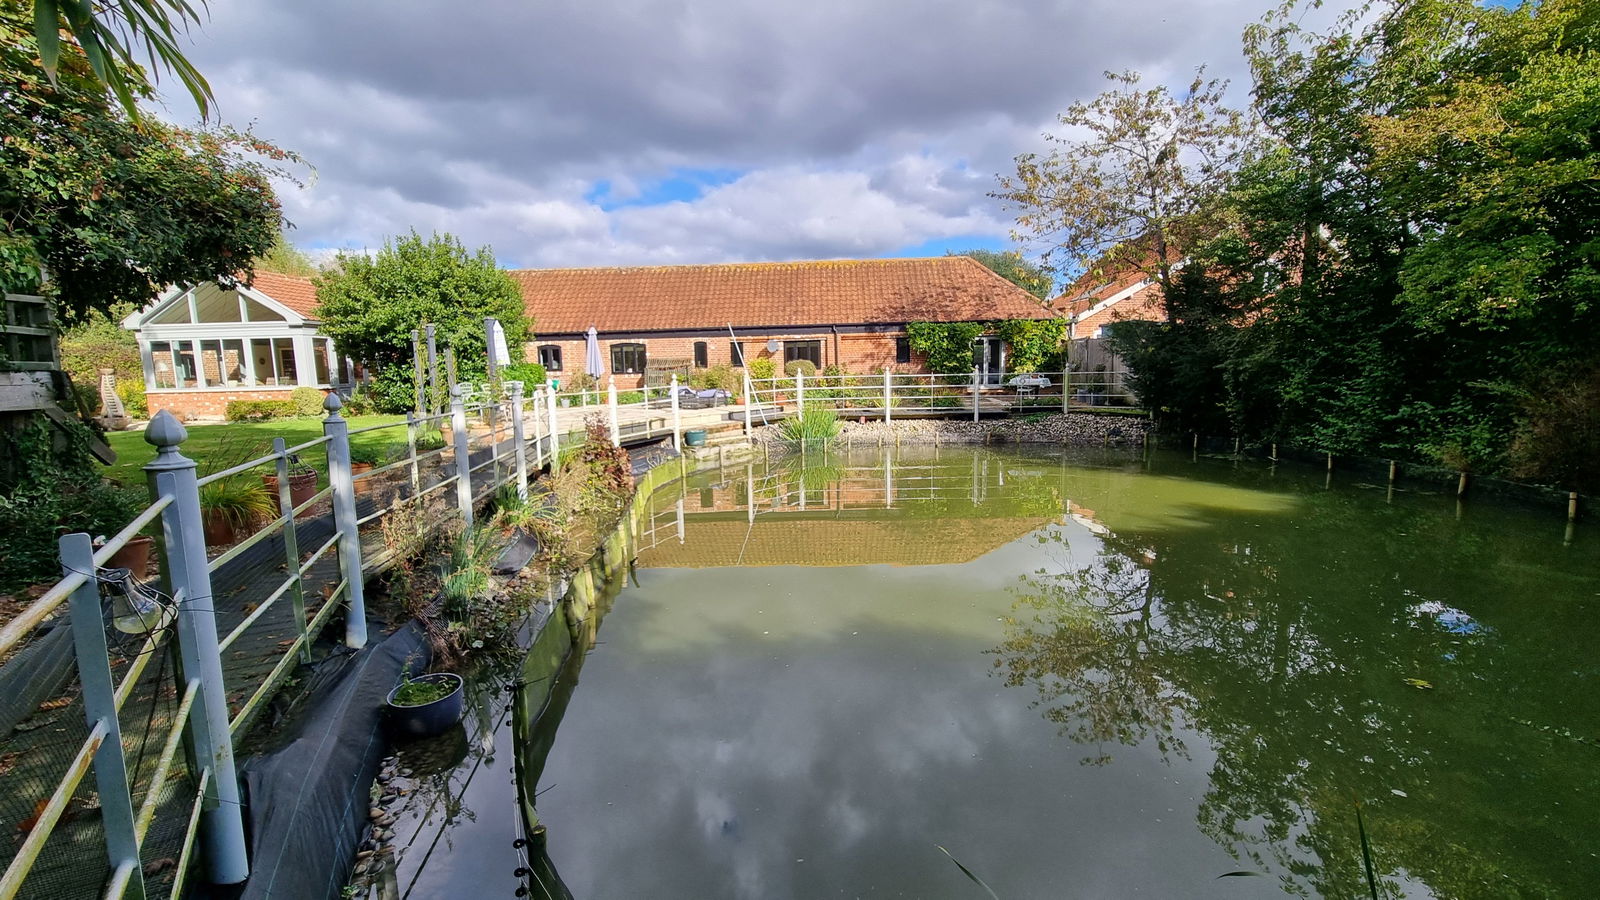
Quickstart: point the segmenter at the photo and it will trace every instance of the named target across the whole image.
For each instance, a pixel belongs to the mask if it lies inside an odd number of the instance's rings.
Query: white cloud
[[[507,264],[548,265],[880,255],[930,240],[1007,233],[1007,216],[986,196],[1015,153],[1032,148],[1059,108],[1099,90],[1102,70],[1132,67],[1178,79],[1204,61],[1218,74],[1238,73],[1238,32],[1263,9],[1256,3],[1221,0],[1179,6],[1154,0],[875,0],[809,0],[803,4],[659,0],[380,4],[315,0],[241,0],[215,6],[191,53],[216,88],[221,115],[306,156],[318,173],[309,189],[285,188],[283,201],[299,244],[367,248],[407,229],[453,231],[470,244],[490,243]],[[738,177],[689,199],[644,205],[651,183],[682,171],[734,172]]]

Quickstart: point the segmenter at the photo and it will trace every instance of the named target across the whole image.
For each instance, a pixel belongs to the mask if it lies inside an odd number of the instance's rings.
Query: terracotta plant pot
[[[148,576],[150,559],[154,543],[153,536],[139,535],[131,539],[108,560],[107,566],[111,568],[125,568],[131,571],[134,577],[142,579]]]
[[[289,483],[291,506],[298,508],[317,493],[317,475],[314,471],[289,475]],[[279,505],[279,485],[276,473],[263,475],[263,482],[280,516],[282,511]]]
[[[215,510],[202,510],[204,540],[208,548],[224,546],[235,542],[235,530],[233,522],[224,514]]]
[[[373,483],[371,479],[358,478],[364,474],[370,472],[374,467],[373,463],[363,462],[351,462],[351,472],[354,479],[355,493],[360,494],[371,493]]]

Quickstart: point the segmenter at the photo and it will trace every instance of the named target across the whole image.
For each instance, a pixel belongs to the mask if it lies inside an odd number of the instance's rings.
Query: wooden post
[[[1569,522],[1576,522],[1578,515],[1579,493],[1574,491],[1569,493],[1567,512],[1567,517]]]
[[[433,324],[426,324],[424,328],[427,358],[428,376],[428,388],[427,413],[435,415],[440,414],[442,410],[437,346],[435,328]]]
[[[1463,471],[1459,473],[1457,492],[1457,497],[1464,497],[1467,492],[1469,480],[1469,476],[1467,472]]]
[[[753,394],[752,383],[747,370],[743,377],[745,407],[744,408],[744,432],[747,439],[753,435],[752,406],[755,401]]]
[[[456,476],[457,503],[465,526],[470,529],[474,523],[473,497],[470,476],[470,452],[465,407],[460,386],[452,384],[450,401]]]
[[[1061,379],[1061,391],[1062,395],[1061,406],[1061,411],[1064,415],[1069,412],[1070,380],[1070,372],[1064,368]]]
[[[523,416],[523,400],[522,393],[523,385],[519,382],[512,382],[509,386],[517,491],[520,499],[526,501],[528,497],[528,473]]]
[[[1396,461],[1391,459],[1389,462],[1388,473],[1388,485],[1394,485],[1397,479],[1397,465]]]
[[[363,565],[355,497],[355,487],[351,467],[348,423],[340,413],[342,403],[337,393],[331,393],[323,400],[327,415],[322,424],[324,433],[329,439],[326,449],[334,527],[340,534],[338,552],[341,574],[345,582],[345,645],[359,650],[367,642],[367,626],[365,614]]]
[[[1327,454],[1327,470],[1330,471],[1333,469],[1333,456],[1330,450]]]
[[[419,331],[413,330],[411,335],[413,354],[413,362],[415,389],[415,411],[418,416],[423,415],[427,385],[423,359],[420,335]]]
[[[804,408],[804,379],[803,372],[797,367],[795,378],[796,409],[798,414],[803,414]]]
[[[972,371],[971,384],[972,414],[972,419],[975,424],[979,421],[979,395],[980,373],[978,368],[974,367]]]

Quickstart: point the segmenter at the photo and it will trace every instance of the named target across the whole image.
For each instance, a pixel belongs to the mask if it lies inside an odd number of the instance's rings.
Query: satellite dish
[[[769,339],[766,343],[766,349],[770,352],[777,352],[781,347],[781,342],[775,339]]]

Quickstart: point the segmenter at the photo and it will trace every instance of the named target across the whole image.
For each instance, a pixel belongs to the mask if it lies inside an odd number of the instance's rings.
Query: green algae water
[[[1456,504],[1453,497],[1399,492],[1322,472],[1219,459],[945,447],[787,459],[705,473],[657,491],[635,536],[636,570],[588,619],[534,734],[520,737],[521,790],[544,829],[532,895],[590,898],[1022,898],[1369,896],[1356,817],[1359,804],[1382,897],[1593,897],[1600,882],[1600,546],[1591,524],[1566,535],[1562,511]]]

